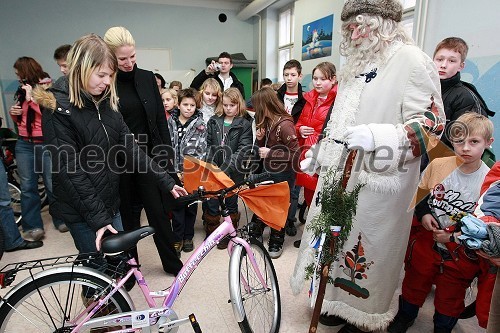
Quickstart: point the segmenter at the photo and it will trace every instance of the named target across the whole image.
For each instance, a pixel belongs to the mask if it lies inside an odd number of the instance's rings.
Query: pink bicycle
[[[194,270],[211,250],[225,237],[230,237],[228,251],[230,256],[229,271],[229,294],[234,314],[242,332],[279,332],[281,316],[281,306],[278,282],[272,261],[263,245],[258,240],[249,237],[247,227],[236,230],[233,226],[223,200],[232,191],[263,182],[269,175],[257,175],[233,186],[217,191],[205,191],[201,186],[195,193],[182,198],[183,201],[196,201],[217,197],[221,205],[224,221],[205,241],[201,243],[187,261],[169,288],[161,291],[151,291],[134,258],[126,251],[135,246],[139,240],[155,233],[152,227],[143,227],[134,231],[121,233],[107,237],[102,243],[102,251],[108,262],[117,254],[126,254],[125,259],[113,268],[107,267],[106,273],[88,266],[89,257],[68,256],[31,261],[7,265],[0,273],[0,286],[5,287],[11,284],[19,270],[30,270],[30,276],[14,287],[0,302],[0,332],[162,332],[176,332],[181,324],[190,324],[195,332],[203,332],[193,313],[180,319],[172,307]],[[146,309],[136,309],[124,285],[128,279],[135,279],[148,305]],[[89,258],[93,260],[101,254],[92,254]],[[156,299],[163,299],[159,306]],[[33,273],[38,268],[43,270]]]

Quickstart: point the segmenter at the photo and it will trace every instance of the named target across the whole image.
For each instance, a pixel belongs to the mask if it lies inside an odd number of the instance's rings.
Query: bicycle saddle
[[[145,226],[136,230],[125,232],[120,232],[117,234],[113,234],[103,239],[101,246],[102,252],[106,254],[116,254],[127,250],[135,246],[138,242],[141,239],[154,234],[155,232],[153,227],[149,226]]]

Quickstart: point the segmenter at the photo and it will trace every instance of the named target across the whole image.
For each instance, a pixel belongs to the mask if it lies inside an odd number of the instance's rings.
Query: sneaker
[[[276,259],[280,257],[283,251],[283,245],[275,242],[270,242],[269,245],[268,251],[270,256],[272,259]]]
[[[408,329],[410,327],[414,324],[415,319],[410,318],[406,313],[399,311],[396,315],[392,322],[388,325],[387,331],[391,333],[405,333]]]
[[[69,231],[68,226],[67,228],[66,224],[62,223],[63,224],[60,224],[57,228],[59,232],[64,233]]]
[[[183,242],[182,251],[186,252],[190,252],[193,251],[194,247],[194,244],[192,239],[185,239]]]
[[[38,241],[42,239],[44,237],[45,233],[43,229],[39,228],[34,228],[36,229],[29,230],[25,232],[24,233],[24,238],[28,238],[34,241]]]
[[[181,252],[183,247],[183,243],[182,241],[180,242],[174,242],[174,244],[173,244],[176,251],[177,255],[180,259],[181,255]]]

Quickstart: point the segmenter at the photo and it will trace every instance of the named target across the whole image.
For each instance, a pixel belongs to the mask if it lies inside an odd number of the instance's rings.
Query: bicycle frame
[[[112,291],[105,298],[98,301],[97,305],[95,303],[90,304],[82,314],[76,318],[75,323],[82,319],[83,314],[87,314],[71,332],[76,333],[83,327],[97,327],[106,325],[111,326],[118,324],[132,324],[134,328],[115,331],[120,333],[131,332],[135,332],[140,328],[144,333],[148,327],[156,324],[161,316],[168,315],[175,301],[180,294],[190,277],[198,266],[206,256],[226,235],[230,235],[231,239],[228,245],[228,254],[231,255],[236,244],[242,246],[249,255],[250,262],[260,281],[265,288],[268,288],[266,281],[259,269],[249,243],[245,240],[236,236],[236,231],[228,214],[224,218],[223,223],[198,246],[181,269],[173,282],[167,292],[152,292],[149,287],[141,271],[137,268],[137,264],[135,258],[128,259],[128,263],[132,267],[127,273],[114,287]],[[111,315],[90,319],[109,298],[123,286],[126,280],[133,275],[134,276],[150,309]],[[167,322],[165,328],[171,328],[176,327],[190,322],[191,318],[183,318]],[[241,321],[243,317],[242,313],[233,307],[235,317]],[[161,307],[157,307],[155,299],[164,297]],[[246,290],[249,291],[249,285],[242,275],[242,283]],[[144,326],[138,323],[137,317],[143,316],[141,322]],[[145,318],[150,318],[146,323]]]

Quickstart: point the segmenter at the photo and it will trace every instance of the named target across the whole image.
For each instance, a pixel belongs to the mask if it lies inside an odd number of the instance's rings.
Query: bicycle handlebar
[[[200,188],[193,193],[183,196],[177,198],[176,200],[180,203],[188,203],[201,200],[208,195],[216,196],[223,193],[227,193],[241,186],[246,185],[252,186],[256,184],[270,179],[271,175],[268,171],[261,174],[250,175],[244,180],[235,184],[233,186],[216,191],[206,191]]]

